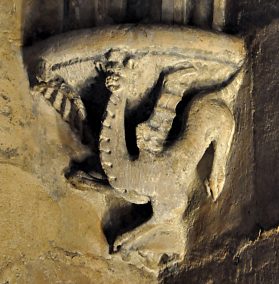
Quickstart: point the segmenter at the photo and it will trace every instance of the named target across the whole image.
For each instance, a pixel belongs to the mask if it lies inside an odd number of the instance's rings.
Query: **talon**
[[[204,183],[208,196],[212,197],[212,193],[209,183],[208,179],[205,179]]]
[[[223,175],[221,179],[220,177],[217,179],[210,178],[208,182],[207,178],[204,183],[205,184],[208,195],[211,196],[214,202],[217,200],[220,195],[224,185],[224,178]]]

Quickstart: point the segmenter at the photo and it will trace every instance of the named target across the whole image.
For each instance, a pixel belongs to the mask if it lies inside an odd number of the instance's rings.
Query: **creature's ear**
[[[83,103],[80,96],[68,85],[60,78],[55,78],[57,79],[46,82],[41,82],[33,87],[31,91],[33,95],[43,95],[46,100],[48,100],[55,109],[61,116],[63,120],[69,123],[71,128],[82,138],[83,136],[83,132],[84,124],[86,120],[86,111]]]

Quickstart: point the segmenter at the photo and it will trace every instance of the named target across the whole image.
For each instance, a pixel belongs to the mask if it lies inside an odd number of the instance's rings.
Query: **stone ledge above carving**
[[[124,23],[161,24],[166,24],[171,25],[175,24],[196,26],[201,28],[210,29],[221,31],[229,24],[232,4],[232,0],[132,0],[87,0],[79,1],[75,0],[55,1],[49,1],[42,3],[38,0],[31,0],[24,5],[23,12],[23,23],[24,21],[23,36],[25,42],[36,40],[36,38],[45,38],[51,35],[74,29],[88,28],[90,27]]]

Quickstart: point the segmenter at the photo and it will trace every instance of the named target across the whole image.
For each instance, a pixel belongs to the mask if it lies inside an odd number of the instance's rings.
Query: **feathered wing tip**
[[[33,87],[31,91],[32,95],[41,95],[48,101],[61,116],[63,120],[69,123],[71,128],[82,138],[83,134],[84,123],[87,116],[85,107],[80,96],[68,85],[62,80],[57,79],[46,82],[41,82]]]

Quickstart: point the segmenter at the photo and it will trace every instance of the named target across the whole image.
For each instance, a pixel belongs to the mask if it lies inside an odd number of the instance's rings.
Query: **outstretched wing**
[[[195,94],[202,92],[212,93],[216,90],[222,89],[229,83],[231,79],[238,72],[239,68],[234,66],[220,62],[216,62],[212,60],[191,60],[183,67],[180,70],[167,74],[164,79],[159,97],[152,113],[148,120],[142,123],[137,126],[137,141],[140,149],[144,149],[155,154],[163,152],[165,147],[168,142],[179,135],[180,129],[174,130],[179,133],[172,133],[171,130],[175,122],[175,118],[180,119],[176,114],[184,110]],[[228,104],[232,103],[231,92],[227,93],[222,92],[223,96],[218,99],[222,99]],[[178,109],[179,103],[183,103],[182,108]]]

